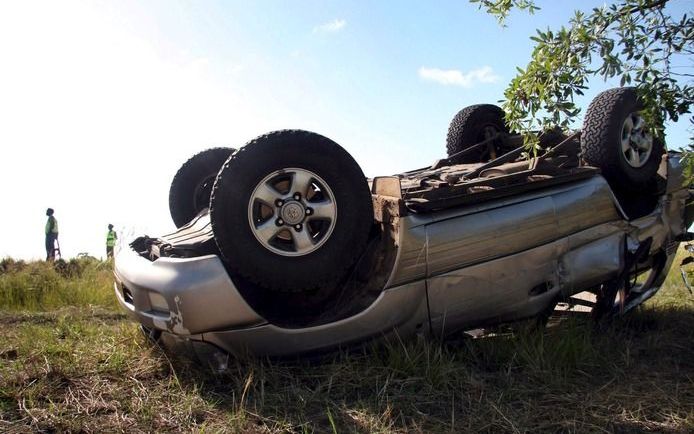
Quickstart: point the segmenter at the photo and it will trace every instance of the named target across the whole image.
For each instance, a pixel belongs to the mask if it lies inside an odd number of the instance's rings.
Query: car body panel
[[[561,237],[601,223],[620,219],[611,190],[602,176],[521,195],[424,215],[415,214],[403,218],[400,224],[399,252],[391,277],[386,287],[398,285],[417,279],[521,251],[547,243]]]
[[[545,196],[533,198],[518,203],[492,207],[486,210],[450,218],[430,224],[427,228],[427,245],[428,275],[430,276],[530,249],[553,241],[583,229],[619,218],[611,198],[609,187],[602,178],[596,177],[547,192]]]
[[[580,232],[566,238],[566,245],[567,251],[558,257],[558,271],[561,278],[561,288],[564,296],[569,296],[599,284],[607,279],[615,277],[621,269],[624,263],[623,258],[625,235],[625,225],[617,223],[607,223]]]
[[[437,333],[446,335],[466,327],[489,323],[511,317],[526,317],[539,313],[548,306],[561,290],[556,263],[556,259],[562,251],[566,249],[566,239],[561,239],[526,251],[429,277],[427,281],[429,294],[432,329]],[[544,291],[534,295],[532,289],[542,285]]]
[[[284,328],[269,324],[242,329],[203,333],[203,340],[214,344],[228,351],[236,353],[247,351],[252,353],[273,356],[280,356],[313,351],[349,344],[394,333],[409,335],[417,331],[428,332],[427,296],[425,282],[419,281],[384,290],[380,296],[370,307],[356,315],[331,323],[313,327],[297,328]]]

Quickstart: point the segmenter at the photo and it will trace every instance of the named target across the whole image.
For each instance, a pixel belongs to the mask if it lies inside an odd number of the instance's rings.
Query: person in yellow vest
[[[46,261],[51,261],[55,260],[55,243],[58,238],[58,224],[57,220],[54,216],[54,210],[51,208],[49,208],[45,211],[48,218],[45,228],[45,235]]]
[[[107,258],[112,258],[113,256],[115,243],[118,238],[116,233],[113,229],[113,225],[109,223],[108,227],[108,231],[106,239],[106,252]]]

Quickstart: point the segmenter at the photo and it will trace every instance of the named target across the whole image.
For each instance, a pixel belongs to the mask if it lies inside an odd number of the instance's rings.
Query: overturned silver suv
[[[190,347],[268,355],[290,355],[349,345],[397,332],[402,337],[418,333],[439,337],[479,327],[547,315],[559,304],[586,306],[598,319],[626,312],[657,293],[692,220],[691,192],[685,184],[677,152],[666,152],[662,142],[648,133],[634,88],[617,88],[599,94],[588,108],[582,130],[566,135],[558,131],[542,134],[538,158],[524,159],[522,137],[507,130],[500,107],[480,104],[462,109],[451,122],[447,139],[447,157],[428,167],[396,175],[366,179],[357,163],[342,147],[322,135],[298,130],[277,131],[254,139],[240,149],[216,148],[198,153],[182,166],[172,182],[169,201],[177,232],[158,237],[140,237],[118,253],[115,261],[116,295],[121,305],[153,337]]]

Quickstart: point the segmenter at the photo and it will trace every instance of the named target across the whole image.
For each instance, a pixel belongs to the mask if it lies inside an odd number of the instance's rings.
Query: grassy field
[[[673,270],[661,292],[646,305],[604,331],[596,332],[588,320],[579,316],[539,332],[525,331],[482,339],[461,338],[443,343],[420,340],[374,344],[356,351],[332,353],[320,359],[300,360],[233,359],[225,373],[214,373],[182,359],[169,358],[140,335],[136,325],[128,321],[115,305],[109,264],[85,259],[64,264],[57,270],[43,263],[24,263],[7,260],[0,262],[0,432],[54,431],[201,432],[613,432],[694,432],[694,300]]]

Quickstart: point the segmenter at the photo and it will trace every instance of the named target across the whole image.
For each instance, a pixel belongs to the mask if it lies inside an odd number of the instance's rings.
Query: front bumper
[[[141,257],[131,249],[125,247],[117,255],[115,261],[115,293],[120,304],[128,312],[129,316],[146,327],[185,336],[195,335],[207,331],[240,328],[259,325],[266,322],[245,301],[229,277],[220,259],[214,255],[191,258],[160,258],[153,262]]]
[[[161,258],[151,262],[130,249],[123,249],[115,258],[115,290],[118,301],[133,319],[149,329],[159,330],[186,340],[209,343],[230,353],[250,353],[258,355],[280,356],[317,351],[357,342],[396,331],[401,336],[428,330],[428,316],[425,284],[423,280],[384,290],[370,306],[353,316],[325,324],[300,328],[285,328],[269,323],[249,306],[229,277],[220,259],[214,255],[191,258]]]

